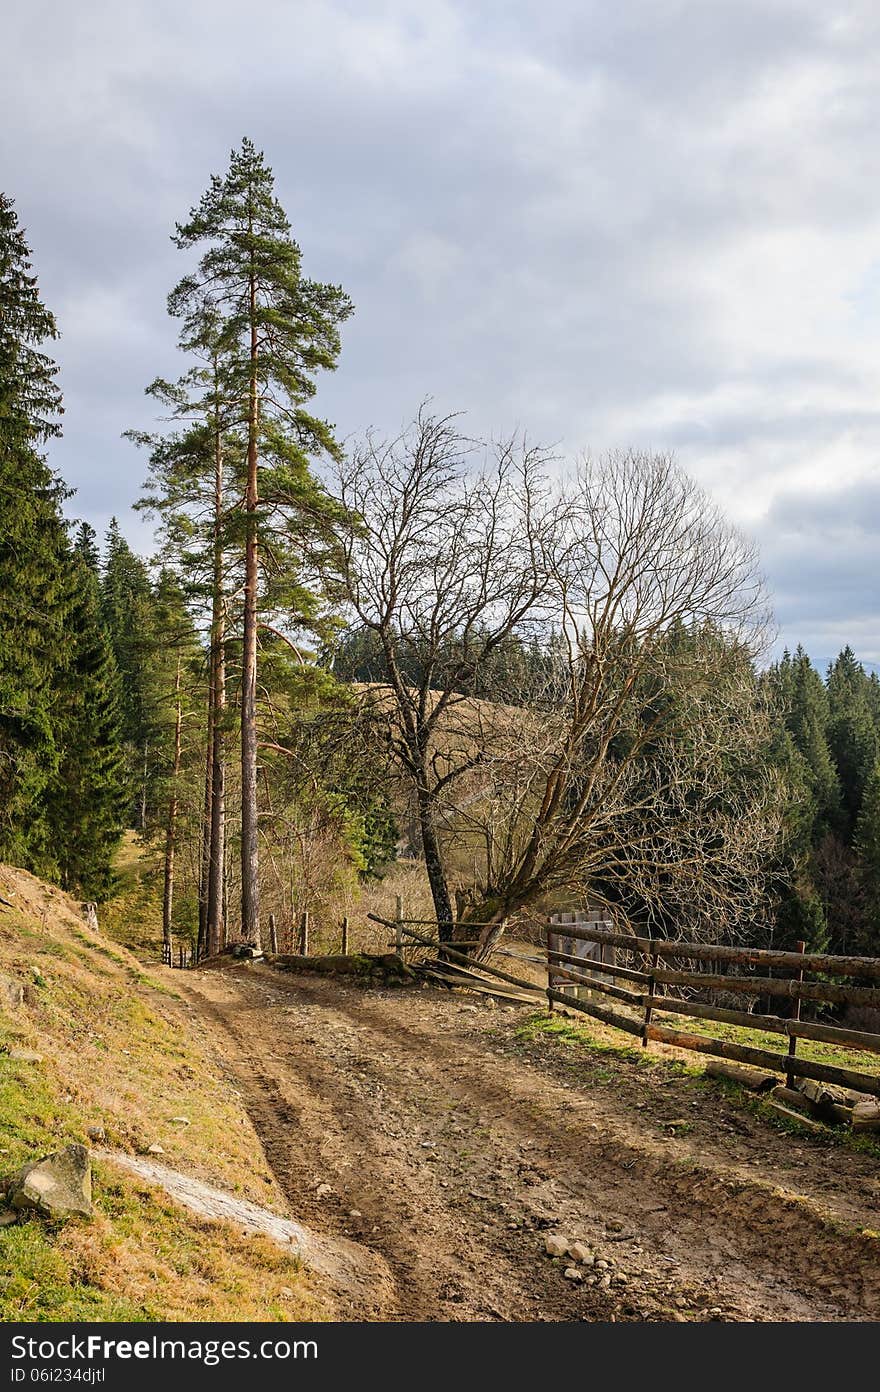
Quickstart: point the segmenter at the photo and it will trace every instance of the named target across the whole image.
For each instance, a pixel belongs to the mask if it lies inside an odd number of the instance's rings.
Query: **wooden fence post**
[[[344,916],[342,923],[342,945],[341,949],[343,957],[348,955],[349,947],[349,916]]]
[[[788,1060],[793,1060],[796,1055],[797,1038],[792,1033],[789,1037],[788,1046]],[[795,1087],[795,1074],[790,1066],[786,1071],[786,1083],[789,1088]],[[794,1020],[800,1020],[801,1010],[801,1000],[799,995],[795,1002]],[[798,953],[803,954],[807,944],[803,941],[797,941],[795,949]],[[802,983],[804,978],[804,971],[802,967],[798,975],[798,981]]]
[[[547,925],[546,941],[547,949],[547,1004],[548,1014],[552,1015],[554,1011],[554,1002],[550,993],[552,988],[552,971],[551,954],[553,950],[554,936],[551,924],[552,920],[548,916]]]
[[[305,956],[309,956],[309,911],[307,910],[302,912],[300,922],[300,955]]]
[[[278,954],[278,942],[275,913],[269,913],[269,924],[270,946],[271,952],[274,956]]]
[[[651,1022],[653,1001],[655,993],[655,972],[659,958],[653,953],[650,958],[651,966],[648,983],[648,989],[645,998],[644,1021],[644,1028],[642,1038],[642,1047],[647,1048],[649,1043],[648,1028]]]
[[[403,943],[402,924],[403,914],[402,897],[398,895],[396,899],[395,924],[395,949],[396,955],[402,959],[403,953]]]

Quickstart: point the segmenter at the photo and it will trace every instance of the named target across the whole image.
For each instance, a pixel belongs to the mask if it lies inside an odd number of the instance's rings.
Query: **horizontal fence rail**
[[[700,961],[724,962],[740,965],[757,965],[849,977],[866,977],[880,979],[880,958],[844,956],[828,954],[781,951],[650,938],[620,933],[578,922],[560,924],[554,917],[549,923],[556,934],[661,958],[685,957]]]

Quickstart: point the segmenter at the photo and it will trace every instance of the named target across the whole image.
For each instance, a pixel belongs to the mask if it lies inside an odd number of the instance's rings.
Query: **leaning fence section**
[[[547,925],[547,1002],[551,1012],[556,1004],[577,1010],[640,1039],[644,1047],[655,1041],[783,1073],[790,1088],[798,1078],[830,1083],[880,1097],[880,1076],[798,1057],[798,1040],[811,1040],[880,1055],[880,1034],[800,1019],[802,1002],[880,1008],[880,988],[864,982],[880,982],[880,959],[805,952],[803,943],[794,952],[653,939],[617,933],[610,921],[577,912],[552,916]],[[787,1037],[787,1053],[688,1031],[678,1022],[658,1022],[656,1016],[673,1015],[722,1023]],[[789,1001],[790,1015],[756,1014],[720,1002],[730,996],[765,996],[772,1001]],[[694,1000],[674,992],[698,991],[709,1000]],[[600,1003],[593,999],[594,992],[605,999]],[[733,968],[750,968],[747,975]]]

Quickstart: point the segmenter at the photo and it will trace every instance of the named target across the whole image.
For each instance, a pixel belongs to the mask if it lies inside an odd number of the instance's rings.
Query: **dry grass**
[[[145,962],[161,962],[162,930],[163,859],[159,843],[145,844],[135,832],[129,831],[125,835],[115,861],[116,888],[113,898],[99,908],[99,919],[102,932],[132,950]]]
[[[0,1016],[0,1049],[26,1048],[43,1056],[40,1064],[0,1058],[1,1175],[72,1140],[88,1143],[88,1127],[103,1126],[108,1145],[136,1152],[161,1143],[166,1163],[284,1214],[285,1206],[239,1097],[220,1073],[201,1040],[198,1023],[174,990],[174,974],[159,967],[148,973],[126,949],[87,928],[69,898],[22,871],[1,868],[0,893],[16,906],[0,911],[0,970],[25,984],[26,1002],[20,1010]],[[10,1319],[321,1319],[329,1304],[295,1260],[266,1243],[193,1218],[140,1181],[98,1168],[95,1178],[97,1216],[92,1223],[55,1226],[34,1220],[3,1231],[0,1273],[0,1316]]]

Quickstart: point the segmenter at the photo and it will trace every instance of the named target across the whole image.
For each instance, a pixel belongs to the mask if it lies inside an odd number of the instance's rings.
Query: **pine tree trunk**
[[[246,539],[241,708],[241,772],[242,818],[241,857],[242,935],[245,940],[261,947],[257,808],[257,740],[256,715],[258,548],[256,509],[259,503],[257,461],[258,400],[257,385],[258,346],[256,316],[256,283],[252,275],[250,287],[251,354],[248,433],[246,511],[247,518]]]
[[[209,859],[206,928],[206,942],[209,955],[217,954],[223,945],[223,885],[225,861],[225,792],[226,774],[225,751],[226,671],[225,648],[225,618],[223,584],[223,562],[220,533],[223,498],[223,469],[220,433],[215,434],[215,514],[212,613],[211,684],[212,699],[211,790],[209,828]]]
[[[214,689],[209,675],[208,692],[204,794],[201,829],[198,908],[199,916],[199,927],[197,956],[203,956],[207,949],[207,917],[208,889],[210,869],[210,849],[212,798],[214,721]]]
[[[176,702],[174,748],[171,788],[168,807],[166,838],[163,904],[163,942],[167,947],[170,955],[172,935],[172,921],[178,802],[178,782],[181,758],[182,707],[180,694],[181,678],[181,661],[178,657],[175,685]]]

